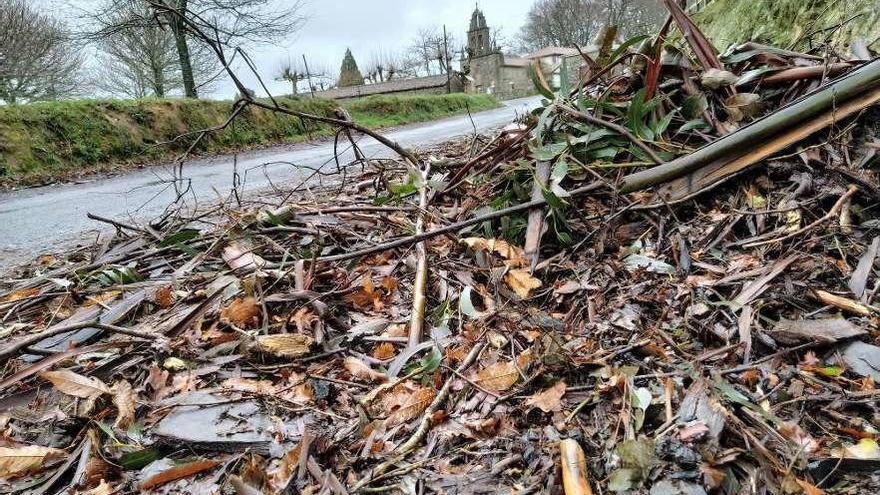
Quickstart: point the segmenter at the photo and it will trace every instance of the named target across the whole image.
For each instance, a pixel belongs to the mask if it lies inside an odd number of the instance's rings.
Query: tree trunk
[[[175,38],[175,42],[180,64],[185,93],[185,96],[189,98],[198,98],[194,79],[190,53],[187,42],[185,26],[183,20],[176,15],[171,18],[171,27]],[[177,0],[177,8],[181,14],[186,11],[188,0]]]
[[[150,64],[153,75],[153,89],[154,93],[157,98],[161,98],[165,96],[164,72],[160,66],[153,59]]]

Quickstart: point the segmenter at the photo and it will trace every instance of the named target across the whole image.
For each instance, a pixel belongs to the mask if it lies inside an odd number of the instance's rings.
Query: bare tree
[[[0,100],[12,104],[22,101],[49,100],[77,94],[81,85],[81,59],[77,48],[71,40],[67,29],[61,22],[36,10],[24,0],[0,0]]]
[[[204,19],[211,19],[216,29],[215,33],[222,38],[222,42],[241,45],[271,43],[290,35],[302,26],[305,20],[302,11],[302,0],[290,0],[283,2],[277,2],[273,0],[160,0],[152,3],[164,4],[174,9],[178,13],[192,13]],[[190,97],[197,97],[194,79],[192,56],[188,46],[188,39],[183,21],[179,15],[169,15],[170,23],[174,32],[186,95]]]
[[[393,51],[378,49],[373,52],[364,70],[366,79],[372,83],[378,83],[407,77],[407,58],[398,53]]]
[[[272,43],[293,33],[301,26],[305,19],[301,12],[302,0],[280,2],[273,0],[134,0],[147,7],[146,15],[137,22],[158,22],[158,28],[170,30],[179,72],[185,96],[193,98],[198,97],[199,84],[200,56],[210,51],[205,42],[189,33],[186,16],[210,21],[214,29],[213,35],[223,44],[248,45]],[[101,17],[101,13],[123,10],[132,0],[109,0],[97,11],[92,13],[93,17]],[[105,24],[92,36],[103,36],[118,31],[121,25]],[[129,18],[126,23],[133,22]]]
[[[278,81],[288,81],[291,85],[291,95],[298,95],[298,86],[301,81],[306,81],[310,76],[302,63],[288,59],[288,61],[281,66],[275,79]]]
[[[314,63],[310,61],[309,64],[309,68],[311,75],[311,89],[315,91],[325,91],[334,87],[339,75],[332,69],[330,65],[323,61],[316,62]]]
[[[657,29],[668,13],[662,2],[658,0],[605,0],[605,11],[603,16],[604,24],[618,27],[619,33],[627,37],[643,34]]]
[[[447,32],[445,36],[443,30],[438,28],[425,28],[420,30],[413,40],[408,50],[413,63],[424,68],[425,75],[431,75],[435,73],[443,74],[451,70],[452,54],[457,42],[453,35]]]
[[[520,34],[520,39],[525,49],[535,49],[547,46],[565,46],[584,45],[590,42],[601,27],[613,25],[618,27],[620,33],[624,35],[635,34],[652,28],[663,19],[663,9],[661,3],[656,0],[537,0],[531,9]]]
[[[98,58],[101,68],[93,77],[95,86],[107,93],[135,98],[147,96],[163,97],[169,94],[183,92],[184,86],[174,36],[171,30],[159,25],[151,17],[152,11],[142,0],[106,0],[99,10],[88,16],[91,31],[87,38],[94,41],[99,51]],[[215,58],[204,45],[197,44],[191,54],[194,83],[198,89],[205,90],[219,69]]]

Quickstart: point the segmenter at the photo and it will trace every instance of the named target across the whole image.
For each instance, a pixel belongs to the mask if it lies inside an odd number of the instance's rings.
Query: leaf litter
[[[493,135],[454,140],[417,152],[431,172],[420,177],[397,159],[366,160],[345,168],[345,180],[321,177],[278,196],[220,206],[206,215],[167,218],[150,226],[149,235],[122,229],[108,245],[42,258],[2,285],[3,382],[0,391],[0,488],[88,494],[119,493],[558,493],[873,493],[880,489],[876,379],[880,378],[876,261],[878,248],[877,85],[875,63],[817,48],[804,54],[751,43],[719,54],[676,3],[667,1],[672,17],[660,36],[624,44],[605,71],[595,64],[581,74],[564,74],[560,90],[550,89],[539,67],[534,80],[546,99],[541,109]],[[787,110],[817,100],[832,85],[840,98],[821,112],[793,117]],[[836,63],[835,78],[800,69]],[[427,266],[427,283],[419,293],[420,266]],[[674,24],[684,38],[665,36]],[[426,298],[423,315],[412,301]]]

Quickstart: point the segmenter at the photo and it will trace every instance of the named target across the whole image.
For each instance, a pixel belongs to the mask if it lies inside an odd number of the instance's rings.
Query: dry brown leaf
[[[397,290],[399,286],[399,281],[396,277],[387,276],[382,278],[380,285],[385,290],[387,294],[390,294]]]
[[[122,292],[118,290],[111,290],[98,295],[93,296],[89,296],[86,301],[83,305],[83,307],[89,307],[97,305],[106,305],[106,303],[114,301]]]
[[[816,486],[806,481],[801,480],[796,478],[796,483],[800,486],[803,491],[803,495],[825,495],[825,492]]]
[[[50,254],[45,254],[47,255],[42,255],[37,259],[37,263],[42,266],[48,266],[53,264],[57,261],[56,257]]]
[[[0,478],[11,478],[33,473],[41,469],[46,461],[59,458],[67,454],[63,450],[33,445],[13,448],[7,447],[0,447]]]
[[[542,282],[530,274],[528,270],[524,269],[515,269],[508,271],[504,278],[504,279],[507,284],[520,298],[525,299],[529,297],[532,290],[539,288],[542,284]]]
[[[225,247],[222,254],[222,258],[232,270],[255,270],[264,267],[268,262],[259,256],[254,254],[239,243],[234,241]]]
[[[276,388],[283,398],[292,402],[307,403],[314,401],[315,397],[315,391],[313,385],[305,380],[305,375],[292,372],[287,378],[286,383],[279,383]]]
[[[152,476],[143,481],[140,485],[141,490],[147,490],[181,479],[212,469],[219,465],[220,461],[206,460],[202,460],[176,466],[172,468]]]
[[[152,399],[154,401],[158,401],[168,395],[169,391],[167,385],[167,381],[169,376],[169,372],[154,364],[150,367],[147,382],[153,390]]]
[[[547,389],[537,393],[530,397],[525,402],[525,406],[530,406],[537,407],[545,412],[556,412],[562,410],[562,398],[566,392],[567,386],[564,381],[559,381],[551,387]]]
[[[383,294],[377,290],[372,280],[369,276],[365,276],[362,287],[357,291],[346,296],[345,300],[354,305],[357,309],[364,310],[372,310],[376,312],[382,311],[384,307],[384,301]]]
[[[363,380],[371,382],[383,382],[387,381],[387,377],[385,374],[372,369],[365,363],[354,357],[350,356],[345,358],[344,365],[345,369],[354,377]]]
[[[320,317],[311,312],[310,307],[306,306],[296,311],[290,320],[295,323],[299,332],[305,332],[311,330],[316,322],[320,321]]]
[[[494,252],[509,260],[515,260],[524,259],[524,253],[522,249],[504,240],[498,239],[488,239],[476,237],[462,239],[461,242],[465,244],[472,249],[477,250],[482,250]]]
[[[387,421],[389,427],[407,422],[421,415],[434,399],[436,394],[433,389],[425,387],[421,387],[408,395],[400,407],[395,410],[388,416]]]
[[[501,362],[490,366],[479,371],[473,381],[483,388],[496,392],[501,392],[506,390],[513,386],[520,378],[519,370],[513,362]]]
[[[259,380],[239,378],[231,378],[223,381],[220,385],[220,388],[264,395],[271,395],[276,392],[276,388],[272,382],[268,380]]]
[[[496,392],[501,392],[506,390],[513,386],[520,378],[520,371],[529,365],[531,358],[531,352],[527,350],[522,353],[513,361],[496,363],[477,372],[473,381],[478,385],[488,390]]]
[[[376,346],[373,352],[373,356],[377,359],[383,360],[387,360],[393,358],[396,354],[396,350],[393,344],[389,342],[383,342]]]
[[[388,326],[382,335],[386,337],[406,337],[408,334],[408,324],[392,324]]]
[[[110,495],[114,493],[114,488],[104,480],[102,479],[98,486],[87,491],[82,493],[82,495]]]
[[[168,285],[157,290],[154,296],[154,300],[157,305],[162,308],[166,308],[170,307],[173,303],[173,297],[172,286]]]
[[[86,399],[94,399],[102,395],[111,393],[109,387],[97,378],[80,375],[69,370],[61,370],[59,371],[50,371],[40,374],[40,377],[51,382],[56,389],[65,394]]]
[[[117,409],[118,413],[114,426],[122,429],[126,429],[134,422],[136,409],[135,400],[135,395],[130,384],[126,380],[122,380],[115,383],[111,390],[113,394],[113,402]]]
[[[254,326],[258,323],[261,310],[259,303],[252,297],[234,299],[230,304],[221,311],[221,319],[238,326]]]
[[[272,493],[281,493],[288,485],[291,479],[298,467],[301,449],[303,448],[301,443],[286,453],[280,460],[276,468],[267,472],[268,478],[267,483]]]
[[[279,357],[288,358],[297,358],[308,354],[314,342],[313,338],[307,335],[301,334],[278,334],[276,335],[266,335],[257,337],[257,343],[261,350]]]

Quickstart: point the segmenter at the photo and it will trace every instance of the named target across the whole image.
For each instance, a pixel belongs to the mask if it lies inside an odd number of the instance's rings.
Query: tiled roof
[[[316,92],[316,96],[332,99],[354,98],[356,97],[399,92],[440,87],[447,85],[447,74],[416,78],[395,80],[379,83],[349,87],[337,88],[321,92]]]
[[[553,47],[545,47],[529,54],[524,58],[533,59],[554,56],[575,56],[579,54],[576,48]]]

